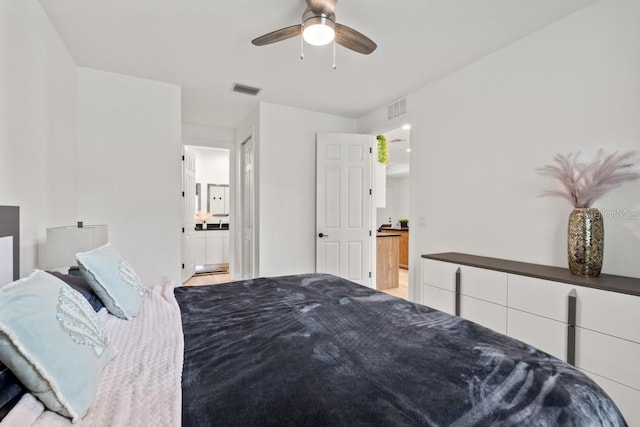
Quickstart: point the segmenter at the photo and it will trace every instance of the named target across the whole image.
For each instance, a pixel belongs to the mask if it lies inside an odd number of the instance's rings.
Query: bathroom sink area
[[[208,223],[206,224],[206,228],[203,228],[203,224],[199,223],[197,223],[195,227],[195,230],[199,231],[206,230],[228,230],[229,228],[229,224],[227,223]]]

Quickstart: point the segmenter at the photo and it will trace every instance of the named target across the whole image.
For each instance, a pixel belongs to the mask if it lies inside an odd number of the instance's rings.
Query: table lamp
[[[78,274],[78,269],[76,259],[76,253],[81,252],[85,252],[101,246],[108,242],[108,230],[106,225],[84,225],[79,221],[77,226],[70,226],[47,228],[46,250],[47,266],[54,268],[69,267],[69,274]]]

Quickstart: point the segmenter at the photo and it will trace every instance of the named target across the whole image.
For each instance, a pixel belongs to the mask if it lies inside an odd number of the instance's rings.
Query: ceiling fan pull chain
[[[336,44],[335,39],[334,37],[333,44],[333,68],[335,71],[336,67]]]
[[[304,28],[304,22],[301,26],[300,43],[300,59],[303,60],[304,58],[304,53],[303,49],[304,45],[304,40],[303,36]]]

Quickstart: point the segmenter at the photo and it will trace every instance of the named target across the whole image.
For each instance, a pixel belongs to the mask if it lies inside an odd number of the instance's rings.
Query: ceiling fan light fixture
[[[352,28],[340,23],[336,23],[336,17],[334,12],[337,0],[306,0],[307,7],[299,24],[287,26],[265,34],[252,40],[252,44],[256,46],[263,46],[300,36],[300,59],[304,58],[303,50],[305,42],[317,46],[326,45],[333,42],[334,58],[334,69],[335,67],[335,54],[336,44],[355,52],[367,55],[373,53],[377,47],[376,43],[368,37]]]
[[[315,46],[323,46],[332,42],[335,38],[335,24],[333,15],[329,16],[323,13],[318,14],[308,9],[303,16],[303,31],[302,38],[308,43]]]

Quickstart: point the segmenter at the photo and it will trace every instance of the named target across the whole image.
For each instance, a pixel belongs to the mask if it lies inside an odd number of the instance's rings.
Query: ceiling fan
[[[302,23],[279,29],[256,38],[251,42],[257,46],[262,46],[285,40],[302,34],[303,40],[312,45],[321,46],[334,42],[356,52],[364,54],[371,54],[377,47],[376,43],[361,33],[345,25],[337,23],[334,11],[338,0],[306,0],[307,7],[302,16]]]

